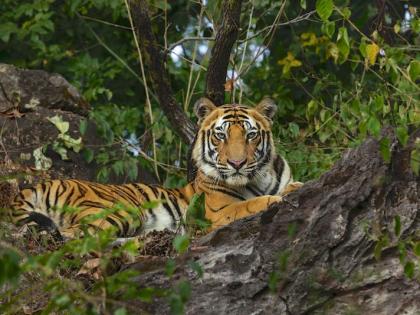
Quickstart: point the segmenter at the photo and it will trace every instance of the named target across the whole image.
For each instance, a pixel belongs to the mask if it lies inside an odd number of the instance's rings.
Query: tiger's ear
[[[196,101],[196,102],[194,106],[194,112],[198,119],[198,123],[200,124],[207,115],[213,111],[216,107],[212,101],[207,98],[203,97]]]
[[[256,106],[256,110],[271,121],[275,114],[277,110],[277,106],[273,100],[269,98],[265,98]]]

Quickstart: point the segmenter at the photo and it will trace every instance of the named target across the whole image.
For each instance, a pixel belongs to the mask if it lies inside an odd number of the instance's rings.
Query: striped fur
[[[118,236],[125,237],[153,230],[161,230],[165,228],[177,230],[184,221],[188,205],[194,193],[205,193],[206,217],[213,222],[212,229],[249,215],[266,209],[269,204],[280,201],[282,192],[293,190],[301,186],[293,182],[289,166],[286,160],[276,154],[271,131],[271,120],[277,108],[271,100],[263,100],[255,109],[233,104],[216,107],[208,99],[202,98],[195,104],[195,112],[199,119],[200,128],[192,146],[189,170],[189,185],[178,189],[166,189],[159,186],[141,184],[107,185],[77,180],[53,180],[22,191],[14,201],[11,216],[13,222],[18,225],[37,225],[52,231],[59,231],[62,236],[72,238],[83,234],[82,226],[86,226],[90,233],[112,227],[117,228]],[[145,209],[143,205],[158,200],[157,206],[152,209]],[[99,215],[108,209],[107,215]]]

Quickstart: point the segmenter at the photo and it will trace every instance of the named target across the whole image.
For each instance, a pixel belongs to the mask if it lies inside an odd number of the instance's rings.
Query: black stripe
[[[174,223],[176,220],[176,219],[172,209],[169,204],[169,199],[168,197],[168,202],[164,203],[162,203],[162,204],[164,208],[169,214],[171,217]]]
[[[146,202],[150,202],[150,199],[148,195],[141,186],[141,184],[137,184],[137,183],[133,185],[138,189],[138,190]]]
[[[262,193],[259,189],[255,187],[256,188],[251,188],[250,186],[246,186],[245,188],[250,191],[250,192],[256,196],[259,196],[264,195],[263,192]]]
[[[182,218],[182,212],[180,208],[177,200],[175,196],[171,195],[169,195],[169,197],[172,203],[173,204],[178,215],[178,218]]]
[[[245,200],[247,199],[235,192],[226,190],[218,187],[211,187],[211,189],[228,195],[240,200]]]
[[[270,193],[268,194],[273,195],[277,193],[281,182],[281,178],[284,170],[284,163],[283,159],[279,156],[278,155],[276,159],[274,162],[274,168],[277,174],[276,175],[277,184],[275,186],[270,192]]]

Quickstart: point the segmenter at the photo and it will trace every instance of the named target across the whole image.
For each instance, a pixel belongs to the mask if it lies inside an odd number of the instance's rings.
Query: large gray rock
[[[396,314],[419,314],[420,310],[419,270],[417,265],[415,272],[416,277],[411,280],[405,275],[403,265],[399,259],[400,254],[398,244],[418,237],[420,208],[420,180],[412,172],[409,165],[410,145],[403,150],[397,143],[392,133],[387,133],[393,144],[393,153],[391,163],[385,163],[380,155],[378,141],[369,139],[358,148],[347,152],[335,166],[318,180],[307,183],[299,190],[287,196],[283,203],[271,206],[266,212],[238,221],[217,230],[198,240],[187,254],[178,258],[176,273],[169,279],[165,274],[164,261],[160,262],[146,260],[130,266],[141,271],[142,275],[136,280],[139,286],[164,288],[175,287],[178,281],[185,279],[191,283],[191,296],[186,305],[186,314]],[[158,314],[169,314],[169,305],[157,299],[153,303],[138,305],[151,313]],[[192,271],[188,263],[192,259],[202,266],[204,273],[201,279]],[[398,215],[401,223],[401,233],[398,237],[394,231],[395,219]],[[386,236],[389,241],[378,251],[377,242]],[[418,260],[408,245],[408,258],[417,264]],[[377,254],[382,253],[380,259],[375,258],[375,246]],[[276,278],[270,290],[269,281]],[[412,135],[411,145],[416,137]]]

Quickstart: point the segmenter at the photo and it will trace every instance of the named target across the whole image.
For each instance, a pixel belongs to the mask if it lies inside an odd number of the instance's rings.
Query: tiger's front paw
[[[283,200],[281,196],[273,195],[275,196],[270,196],[268,197],[268,201],[267,206],[271,205],[272,204],[277,202],[281,202]]]
[[[301,182],[293,182],[289,184],[285,187],[285,188],[281,193],[282,196],[286,195],[298,189],[303,186],[303,183]]]

